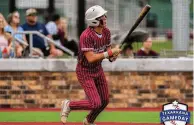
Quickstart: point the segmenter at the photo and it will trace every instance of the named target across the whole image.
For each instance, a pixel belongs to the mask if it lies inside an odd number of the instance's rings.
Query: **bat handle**
[[[124,43],[119,46],[119,47],[121,50],[122,52],[124,48],[124,47],[128,44]]]

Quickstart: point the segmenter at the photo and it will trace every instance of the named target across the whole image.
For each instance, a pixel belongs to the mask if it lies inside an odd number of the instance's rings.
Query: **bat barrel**
[[[147,8],[151,8],[151,6],[147,4],[146,6]]]
[[[127,36],[128,38],[131,34],[140,23],[147,14],[151,8],[151,6],[147,4],[142,10],[140,14],[139,15],[139,16],[136,21],[135,23],[130,30],[128,34],[123,41],[120,46],[120,48],[123,48],[124,44],[127,40]]]

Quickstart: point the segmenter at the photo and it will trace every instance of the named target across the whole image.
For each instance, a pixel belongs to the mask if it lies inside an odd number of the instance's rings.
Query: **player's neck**
[[[101,34],[102,34],[102,32],[103,28],[101,27],[95,27],[94,30],[96,33]]]

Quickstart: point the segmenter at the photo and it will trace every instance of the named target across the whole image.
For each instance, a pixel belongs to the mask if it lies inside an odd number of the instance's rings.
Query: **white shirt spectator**
[[[50,21],[46,24],[46,28],[49,33],[49,34],[54,35],[56,35],[58,32],[57,25],[54,23],[56,22]],[[56,43],[60,45],[61,45],[60,40],[55,40]]]

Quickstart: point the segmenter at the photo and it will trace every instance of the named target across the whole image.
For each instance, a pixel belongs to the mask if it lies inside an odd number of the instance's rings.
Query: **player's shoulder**
[[[110,31],[106,26],[103,30],[107,32],[111,32]]]
[[[105,27],[103,30],[104,33],[109,34],[110,34],[110,30],[109,29]]]
[[[89,27],[85,29],[82,33],[80,37],[81,38],[85,38],[90,37],[91,34],[92,36],[92,31],[90,27]]]

